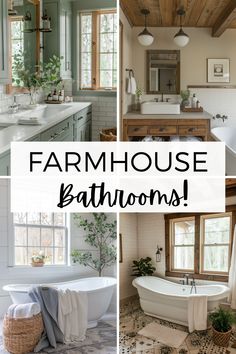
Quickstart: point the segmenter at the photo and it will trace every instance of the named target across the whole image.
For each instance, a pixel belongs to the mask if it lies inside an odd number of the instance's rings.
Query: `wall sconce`
[[[161,262],[161,253],[163,249],[164,248],[159,248],[159,246],[157,246],[156,255],[156,262]]]
[[[32,28],[32,17],[30,11],[27,11],[24,17],[23,16],[24,28],[23,32],[26,33],[31,33],[35,31],[36,30]]]

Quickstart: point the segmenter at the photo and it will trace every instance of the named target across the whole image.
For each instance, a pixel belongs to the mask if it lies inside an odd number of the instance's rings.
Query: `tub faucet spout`
[[[193,276],[191,283],[190,295],[191,294],[193,293],[193,289],[196,295],[197,294],[196,283],[194,278]]]

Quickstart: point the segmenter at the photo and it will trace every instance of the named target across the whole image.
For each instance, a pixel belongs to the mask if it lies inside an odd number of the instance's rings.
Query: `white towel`
[[[207,296],[205,295],[198,295],[194,294],[196,295],[190,295],[188,299],[188,322],[189,332],[191,333],[195,330],[203,330],[207,329]]]
[[[64,342],[67,343],[82,341],[85,339],[86,332],[88,325],[88,301],[86,292],[72,291],[68,290],[58,290],[58,319],[59,327],[63,333],[64,337]]]
[[[230,268],[229,275],[229,280],[228,284],[230,289],[229,302],[231,303],[231,307],[232,309],[236,309],[236,228],[235,226],[234,233],[233,242],[232,251]]]
[[[137,86],[135,78],[132,76],[130,76],[128,80],[127,89],[127,93],[130,94],[135,95],[136,93]]]
[[[41,312],[40,305],[37,303],[28,303],[24,304],[20,304],[18,305],[14,304],[9,307],[7,313],[8,317],[13,318],[29,318],[34,316],[40,313]]]

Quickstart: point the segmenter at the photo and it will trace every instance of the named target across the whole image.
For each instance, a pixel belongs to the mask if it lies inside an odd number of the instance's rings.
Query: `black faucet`
[[[196,283],[193,275],[192,279],[191,284],[190,294],[192,294],[194,288],[195,294],[197,294]]]
[[[184,274],[183,278],[186,279],[186,285],[189,285],[189,274]]]

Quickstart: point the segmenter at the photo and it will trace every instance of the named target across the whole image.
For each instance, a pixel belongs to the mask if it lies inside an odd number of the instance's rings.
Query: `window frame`
[[[170,254],[171,256],[170,261],[170,265],[171,271],[176,272],[176,271],[179,272],[183,271],[186,272],[191,272],[194,270],[194,266],[193,264],[193,269],[188,269],[174,268],[174,249],[177,247],[191,247],[195,248],[195,243],[187,245],[182,245],[176,246],[174,243],[175,233],[173,232],[175,223],[177,223],[181,221],[187,221],[194,220],[195,222],[195,218],[193,216],[189,216],[189,217],[171,219],[169,224],[170,230]],[[195,237],[194,238],[195,240]]]
[[[78,55],[79,57],[79,64],[78,68],[79,78],[77,78],[78,82],[79,90],[84,91],[117,92],[117,87],[106,88],[100,86],[100,30],[99,32],[100,26],[100,15],[105,14],[117,14],[117,9],[107,9],[105,10],[99,10],[83,11],[79,12],[79,43],[78,47],[79,51]],[[81,41],[82,31],[82,24],[81,17],[84,15],[92,15],[92,37],[91,60],[91,81],[92,87],[82,87],[81,83],[82,73],[82,45]],[[117,32],[115,36],[118,36]],[[116,54],[118,56],[118,50]]]
[[[166,258],[166,262],[165,275],[167,276],[180,278],[187,273],[195,276],[194,278],[203,280],[228,282],[228,273],[222,274],[208,271],[203,273],[201,270],[201,232],[201,216],[210,216],[223,215],[231,213],[231,233],[229,250],[231,259],[233,236],[234,232],[234,228],[236,224],[236,205],[232,205],[230,206],[226,206],[226,209],[224,213],[180,213],[166,214],[164,215],[165,221],[165,240]],[[195,236],[194,259],[194,271],[178,271],[172,270],[171,265],[171,243],[170,236],[171,238],[170,227],[170,221],[173,219],[186,218],[195,217]],[[229,262],[230,265],[230,259]]]
[[[200,273],[203,274],[223,275],[228,276],[229,272],[232,244],[232,212],[226,212],[222,214],[221,213],[206,215],[202,215],[200,219],[200,224],[201,228],[200,235],[200,246],[201,244],[200,251]],[[230,231],[229,243],[225,244],[221,243],[221,244],[214,243],[216,244],[205,244],[205,227],[204,229],[205,224],[205,220],[224,217],[228,217],[226,216],[230,217],[230,226],[229,233]],[[221,246],[228,246],[228,255],[229,259],[228,266],[228,272],[218,272],[206,270],[204,270],[204,250],[205,246],[210,246],[214,247]]]
[[[70,220],[69,216],[66,212],[65,215],[65,226],[56,226],[33,224],[24,223],[26,224],[20,224],[14,223],[14,213],[11,213],[9,224],[10,236],[11,234],[10,242],[13,246],[14,247],[9,247],[9,252],[8,259],[9,257],[9,262],[8,262],[10,267],[19,268],[28,268],[32,266],[30,264],[26,264],[18,265],[15,262],[15,231],[14,233],[15,226],[19,225],[23,227],[26,226],[24,227],[44,228],[61,229],[65,230],[65,263],[63,264],[45,264],[44,267],[53,267],[51,268],[60,267],[65,267],[69,266],[70,258],[69,254],[70,246],[70,235],[69,228]],[[50,248],[55,248],[55,245]],[[51,213],[54,214],[56,213]]]

